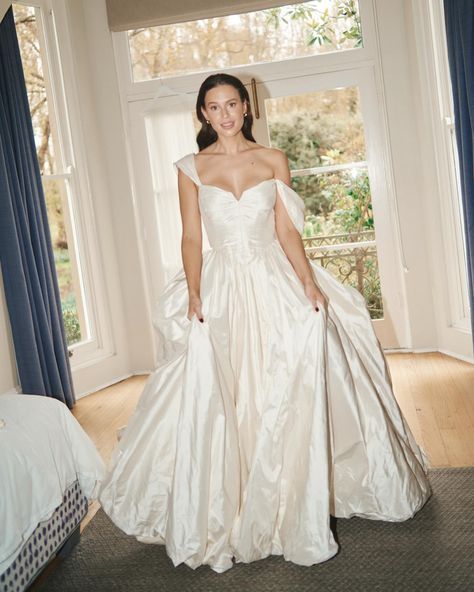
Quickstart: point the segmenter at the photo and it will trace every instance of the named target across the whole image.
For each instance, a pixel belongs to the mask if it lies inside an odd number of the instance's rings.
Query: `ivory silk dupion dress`
[[[166,544],[166,551],[175,566],[183,562],[192,568],[205,564],[222,573],[238,562],[249,562],[280,553],[287,560],[306,566],[329,559],[339,550],[330,528],[330,516],[405,521],[423,506],[430,494],[425,457],[415,441],[396,402],[384,354],[374,332],[364,298],[356,289],[341,283],[328,271],[310,260],[315,279],[329,303],[316,312],[275,234],[274,206],[278,194],[296,228],[302,233],[305,207],[300,196],[280,179],[267,179],[245,190],[240,198],[216,186],[201,184],[197,174],[193,152],[173,163],[198,185],[200,210],[211,248],[203,253],[200,291],[204,321],[187,318],[188,292],[183,268],[168,282],[156,306],[153,321],[163,343],[159,363],[147,382],[135,411],[112,454],[109,470],[98,497],[105,511],[120,529],[144,542]]]

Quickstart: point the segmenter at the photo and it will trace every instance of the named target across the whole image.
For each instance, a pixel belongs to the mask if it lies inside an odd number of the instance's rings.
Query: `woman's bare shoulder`
[[[282,177],[286,179],[289,175],[289,165],[288,158],[286,154],[283,150],[274,147],[270,148],[266,147],[263,157],[267,166],[268,166],[272,169],[273,173],[276,177]]]
[[[268,164],[274,168],[277,168],[288,162],[288,158],[285,152],[279,148],[273,147],[268,147],[262,146],[262,157],[266,160]]]

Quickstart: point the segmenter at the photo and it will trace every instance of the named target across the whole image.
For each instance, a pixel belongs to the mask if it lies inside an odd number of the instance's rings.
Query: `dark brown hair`
[[[248,91],[240,80],[235,76],[223,73],[217,73],[207,77],[202,83],[198,93],[196,105],[196,114],[198,119],[202,125],[201,130],[198,132],[196,140],[200,151],[213,143],[217,140],[217,134],[210,124],[206,124],[206,119],[202,112],[201,107],[205,109],[205,98],[207,91],[219,85],[231,85],[237,90],[242,101],[247,103],[247,115],[244,119],[244,122],[241,130],[245,138],[253,142],[256,142],[252,134],[253,116],[250,109],[250,101]]]

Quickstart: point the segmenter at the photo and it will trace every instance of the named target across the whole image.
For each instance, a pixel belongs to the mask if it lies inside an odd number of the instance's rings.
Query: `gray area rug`
[[[239,563],[223,574],[217,574],[206,565],[194,570],[183,564],[175,568],[162,545],[143,544],[124,534],[113,524],[101,509],[82,533],[81,540],[72,553],[38,589],[49,592],[146,592],[150,591],[183,592],[191,591],[220,592],[340,592],[448,592],[468,592],[474,590],[474,468],[430,470],[429,474],[434,493],[422,510],[411,520],[401,523],[390,523],[356,518],[335,520],[333,526],[340,548],[339,553],[329,561],[309,567],[299,566],[286,561],[280,556],[273,556],[248,564]]]

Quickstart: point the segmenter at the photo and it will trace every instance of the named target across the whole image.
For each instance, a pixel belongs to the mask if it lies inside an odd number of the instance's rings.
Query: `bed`
[[[79,539],[80,523],[87,512],[89,501],[96,499],[99,485],[105,474],[105,465],[93,443],[64,403],[49,397],[20,394],[0,394],[0,592],[20,592],[26,589],[56,555],[66,556]]]

